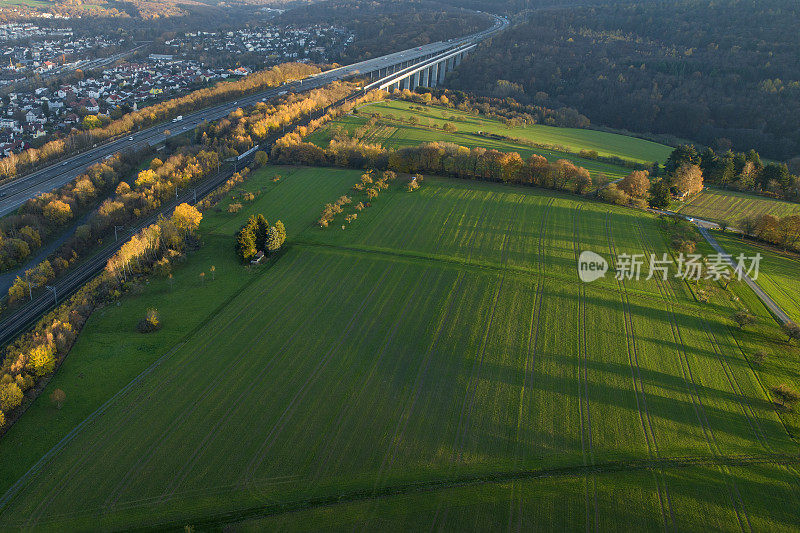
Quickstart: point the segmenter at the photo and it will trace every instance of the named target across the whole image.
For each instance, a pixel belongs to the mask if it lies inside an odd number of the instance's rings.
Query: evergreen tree
[[[650,188],[649,205],[654,208],[661,209],[668,207],[670,202],[670,191],[669,184],[663,179],[658,179],[652,184]]]
[[[701,161],[700,156],[693,145],[681,145],[674,149],[665,163],[664,168],[667,174],[671,175],[680,167],[685,164],[699,165]]]

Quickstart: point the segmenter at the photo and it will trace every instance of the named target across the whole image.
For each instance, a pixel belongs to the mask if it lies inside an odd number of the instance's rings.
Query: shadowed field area
[[[708,302],[697,297],[700,288],[677,279],[617,281],[611,275],[587,285],[577,280],[576,257],[588,248],[610,259],[624,253],[669,253],[659,220],[649,214],[533,188],[427,177],[418,191],[406,193],[402,176],[347,225],[340,217],[325,231],[314,224],[323,204],[347,192],[360,173],[342,170],[266,167],[244,186],[257,195],[237,213],[227,212],[228,199],[200,225],[204,246],[181,267],[173,286],[154,278],[138,294],[95,314],[53,384],[86,400],[67,403],[58,413],[41,400],[0,445],[5,496],[0,501],[0,527],[64,528],[173,527],[240,522],[245,529],[330,529],[572,529],[789,530],[797,525],[797,415],[775,409],[766,387],[788,376],[796,384],[798,348],[773,342],[777,326],[739,284],[702,286]],[[266,265],[249,269],[236,264],[232,235],[253,212],[284,221],[289,233],[286,250]],[[159,308],[165,327],[150,337],[135,333],[135,321],[152,305]],[[744,331],[734,327],[729,316],[743,305],[751,306],[757,323]],[[46,416],[58,428],[40,444],[35,430]],[[769,350],[768,362],[757,368],[747,358],[755,350]],[[90,413],[136,375],[137,380],[91,417]],[[215,264],[215,280],[197,280]],[[91,358],[106,358],[108,366],[90,365]]]

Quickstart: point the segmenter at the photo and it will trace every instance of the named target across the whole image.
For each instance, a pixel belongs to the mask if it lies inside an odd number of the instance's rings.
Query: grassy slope
[[[320,178],[296,182],[295,194],[280,197],[296,176],[287,177],[257,200],[260,209],[285,219],[292,235],[290,248],[272,267],[252,276],[240,296],[220,308],[150,375],[84,429],[32,479],[0,516],[7,526],[26,519],[28,525],[108,527],[176,520],[179,524],[211,512],[344,494],[345,514],[337,507],[278,518],[291,527],[438,524],[459,528],[511,523],[557,529],[583,527],[597,515],[603,527],[616,529],[636,523],[653,530],[663,522],[679,529],[731,529],[748,519],[758,528],[787,529],[798,502],[789,471],[781,466],[734,467],[707,465],[615,474],[615,461],[647,465],[652,458],[689,457],[714,463],[732,455],[756,456],[772,452],[798,453],[782,422],[770,402],[760,379],[775,379],[771,364],[755,373],[738,348],[764,345],[763,334],[774,330],[762,312],[753,331],[734,332],[727,318],[738,303],[731,292],[716,290],[711,304],[696,304],[690,287],[675,280],[617,283],[612,277],[585,287],[574,280],[575,253],[588,248],[605,254],[665,250],[657,221],[649,215],[534,189],[429,178],[418,192],[387,191],[344,232],[337,224],[325,231],[310,226],[322,204],[347,189],[341,172],[302,170]],[[212,296],[217,285],[198,286],[197,274],[212,258],[220,268],[230,255],[230,235],[248,213],[209,216],[202,226],[206,241],[220,239],[213,257],[192,256],[173,293],[153,282],[139,298],[126,299],[118,313],[138,305],[128,316],[130,329],[145,306],[171,307],[185,301],[184,290]],[[423,485],[475,474],[497,476],[497,485],[481,483],[462,489],[444,488],[426,496],[413,495]],[[104,330],[126,318],[97,316],[69,360],[102,340]],[[191,306],[165,314],[165,328],[157,335],[186,335]],[[513,479],[517,471],[566,468],[551,480]],[[36,455],[4,447],[3,462]],[[214,283],[244,274],[230,264]],[[365,495],[412,491],[410,495],[364,500]],[[598,474],[584,478],[580,467],[596,464]],[[798,350],[785,347],[786,360],[797,361]],[[126,332],[133,344],[154,340]]]
[[[232,236],[241,220],[253,211],[284,220],[290,238],[306,228],[319,209],[319,205],[349,186],[357,173],[339,170],[325,171],[325,179],[320,179],[320,172],[303,169],[279,169],[268,167],[254,173],[245,186],[249,191],[264,191],[255,202],[246,205],[235,220],[226,213],[206,213],[203,223],[203,247],[192,254],[186,266],[175,271],[172,289],[165,280],[152,279],[141,296],[124,298],[119,305],[99,310],[93,314],[66,361],[40,398],[0,441],[0,491],[4,491],[67,433],[148,366],[206,324],[209,318],[256,279],[241,267],[231,253]],[[166,327],[145,337],[135,331],[136,324],[149,306],[158,308]],[[46,398],[55,387],[67,392],[67,402],[62,410],[54,410]],[[209,268],[212,264],[216,267],[215,282],[200,284],[199,273],[205,270],[207,279],[211,279]],[[270,180],[276,174],[284,177],[277,184]]]
[[[737,226],[743,217],[764,214],[769,214],[781,217],[793,214],[800,214],[800,204],[774,199],[762,197],[751,194],[736,191],[716,189],[707,189],[685,203],[678,204],[674,208],[683,214],[717,222],[726,222],[730,225]]]
[[[399,117],[414,114],[423,122],[430,120],[440,125],[450,121],[450,117],[456,116],[455,123],[459,130],[468,133],[476,133],[480,131],[518,138],[537,143],[562,147],[572,152],[583,150],[596,150],[600,156],[616,156],[644,163],[663,162],[672,151],[671,147],[642,139],[616,134],[587,129],[554,127],[539,124],[530,126],[510,127],[495,120],[454,109],[432,106],[426,106],[421,112],[418,105],[403,101],[388,101],[368,105],[358,110],[364,114],[377,113],[383,115],[391,113]],[[410,111],[411,106],[418,108]]]
[[[516,151],[525,157],[535,154],[543,155],[550,160],[567,159],[587,168],[594,175],[601,172],[612,178],[620,177],[628,173],[629,169],[579,157],[570,152],[577,152],[584,149],[597,151],[602,156],[617,156],[647,164],[655,160],[664,161],[671,151],[670,147],[632,137],[590,130],[537,125],[511,128],[496,120],[469,114],[458,110],[429,106],[420,111],[418,105],[401,101],[387,101],[368,105],[359,109],[359,115],[350,115],[311,135],[308,140],[324,146],[330,141],[333,128],[342,127],[351,132],[364,124],[366,115],[374,113],[406,118],[414,114],[420,121],[416,126],[395,122],[393,127],[384,127],[370,133],[364,140],[368,142],[377,142],[392,147],[415,145],[423,142],[446,141],[469,147],[481,146],[502,151]],[[534,148],[514,141],[493,139],[476,134],[480,131],[522,139],[539,144],[560,146],[562,150],[554,149]],[[450,121],[451,116],[456,116],[455,126],[459,129],[455,134],[429,128],[428,124],[433,123],[440,126]]]

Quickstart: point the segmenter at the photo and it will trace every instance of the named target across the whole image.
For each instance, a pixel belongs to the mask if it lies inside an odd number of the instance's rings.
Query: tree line
[[[114,189],[120,181],[134,166],[135,162],[131,154],[119,154],[109,159],[91,166],[87,172],[57,189],[27,201],[14,213],[0,219],[0,272],[14,268],[21,264],[50,238],[62,232],[68,223],[97,206],[97,202]]]
[[[372,168],[404,173],[429,173],[460,178],[489,180],[520,184],[526,184],[584,194],[592,189],[592,179],[589,172],[567,160],[560,160],[551,163],[541,155],[533,155],[526,160],[515,152],[506,153],[479,147],[469,148],[450,143],[432,142],[417,146],[394,149],[372,144],[362,144],[357,141],[332,140],[326,148],[288,136],[273,144],[272,161],[284,164],[303,164],[317,166],[337,166],[353,168]]]
[[[118,298],[121,293],[130,288],[136,278],[150,274],[158,261],[174,261],[183,255],[186,244],[193,238],[202,217],[201,213],[192,206],[180,204],[170,218],[162,218],[156,223],[142,230],[128,242],[110,259],[104,272],[94,278],[63,303],[39,320],[32,330],[22,335],[6,348],[0,371],[0,433],[4,431],[22,412],[41,390],[46,382],[67,355],[87,319],[98,304]],[[63,403],[65,394],[53,394],[53,403]],[[25,403],[26,393],[29,401]]]

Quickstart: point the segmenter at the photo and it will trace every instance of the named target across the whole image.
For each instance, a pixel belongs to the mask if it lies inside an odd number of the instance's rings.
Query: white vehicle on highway
[[[181,115],[179,115],[173,119],[172,122],[178,122],[183,120],[183,116]]]
[[[128,138],[129,141],[133,141],[134,139],[132,136]]]

